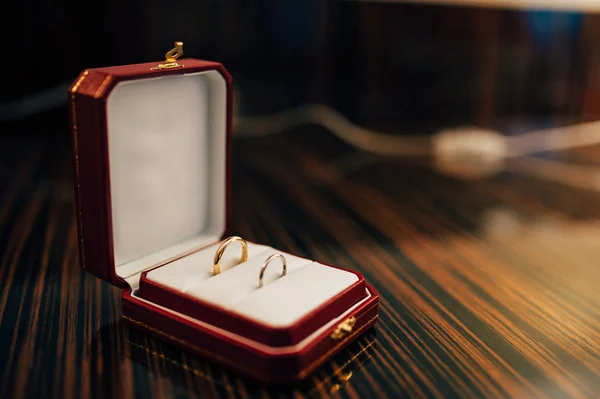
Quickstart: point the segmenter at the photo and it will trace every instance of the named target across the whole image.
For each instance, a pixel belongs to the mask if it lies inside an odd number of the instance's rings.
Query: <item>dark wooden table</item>
[[[361,271],[382,296],[380,320],[377,326],[301,385],[281,388],[263,387],[127,327],[121,323],[120,290],[85,273],[78,265],[69,147],[66,140],[6,136],[0,144],[0,397],[114,397],[304,397],[435,397],[600,398],[600,193],[507,172],[491,179],[464,182],[433,172],[425,159],[403,161],[366,157],[316,127],[260,139],[234,140],[234,230],[245,238]],[[570,153],[568,161],[600,165],[600,150],[593,148]]]

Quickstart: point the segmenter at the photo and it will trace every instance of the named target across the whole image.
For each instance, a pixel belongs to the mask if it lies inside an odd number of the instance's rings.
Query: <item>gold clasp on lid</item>
[[[356,322],[356,318],[355,317],[351,317],[341,322],[338,326],[333,332],[330,337],[335,340],[338,340],[342,338],[351,333]]]
[[[160,69],[173,68],[182,67],[182,65],[177,62],[177,59],[183,55],[183,42],[174,42],[175,47],[169,51],[165,55],[165,62],[160,64],[157,66],[152,68],[152,70]]]

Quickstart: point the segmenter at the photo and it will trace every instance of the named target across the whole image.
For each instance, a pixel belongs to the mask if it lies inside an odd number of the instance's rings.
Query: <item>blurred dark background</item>
[[[267,113],[308,102],[326,103],[361,125],[391,133],[406,132],[425,135],[440,127],[469,124],[487,127],[518,120],[589,120],[599,116],[600,80],[598,68],[600,17],[589,11],[519,10],[395,2],[264,0],[83,2],[26,0],[1,3],[3,60],[1,69],[0,112],[4,133],[42,131],[46,134],[66,134],[66,87],[85,68],[160,60],[176,39],[184,42],[185,56],[218,60],[232,72],[236,86],[240,114],[251,115]],[[33,110],[44,112],[31,118]]]
[[[600,292],[595,282],[600,281],[600,122],[548,133],[546,129],[600,119],[600,0],[549,0],[545,3],[571,10],[528,9],[529,0],[511,1],[520,8],[479,7],[484,0],[465,6],[393,1],[275,0],[120,1],[0,0],[0,360],[0,397],[50,397],[198,397],[239,396],[283,397],[284,393],[258,387],[165,344],[125,329],[121,324],[121,289],[105,284],[80,268],[66,90],[84,68],[161,61],[175,41],[184,41],[185,56],[221,61],[233,76],[236,93],[236,125],[232,154],[232,232],[254,242],[361,272],[382,296],[380,319],[375,336],[357,343],[361,352],[371,346],[374,354],[357,358],[356,348],[333,361],[293,397],[332,397],[597,397],[600,387]],[[303,122],[291,128],[252,122],[306,103],[325,104],[361,127],[398,136],[367,135],[362,144],[383,143],[383,152],[355,148],[329,128]],[[430,136],[442,129],[468,126],[492,129],[510,137],[493,136],[497,159],[484,129],[479,137],[459,135],[454,143],[467,149],[442,158]],[[345,135],[365,131],[346,124]],[[399,154],[413,144],[422,152]]]

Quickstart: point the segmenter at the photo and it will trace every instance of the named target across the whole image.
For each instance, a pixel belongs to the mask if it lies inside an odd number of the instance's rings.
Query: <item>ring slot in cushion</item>
[[[150,280],[177,291],[184,292],[188,291],[196,285],[215,276],[212,268],[215,253],[220,243],[216,243],[200,251],[148,272],[147,277]],[[238,241],[228,246],[221,260],[221,275],[238,264],[241,254],[241,245]],[[270,247],[251,243],[248,243],[248,259],[252,258],[270,249]]]
[[[288,327],[293,325],[303,317],[330,300],[359,280],[355,274],[314,262],[303,267],[293,274],[267,283],[261,288],[240,299],[229,307],[233,312],[243,315],[260,323],[275,327]]]
[[[282,266],[280,259],[274,259],[268,266],[265,272],[263,281],[265,285],[269,284],[278,279],[290,278],[296,271],[313,262],[310,260],[284,253],[271,248],[266,251],[254,256],[243,263],[207,280],[201,282],[185,292],[186,294],[211,303],[224,307],[239,300],[242,300],[250,294],[263,288],[258,288],[258,279],[261,267],[265,260],[274,253],[281,253],[286,258],[287,266],[287,275],[281,278]]]

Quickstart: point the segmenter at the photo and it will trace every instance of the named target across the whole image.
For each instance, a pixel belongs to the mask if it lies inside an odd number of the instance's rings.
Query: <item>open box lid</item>
[[[74,151],[75,185],[80,257],[81,266],[94,275],[121,287],[127,286],[125,279],[221,239],[228,229],[230,206],[230,152],[232,91],[231,77],[220,63],[200,60],[168,58],[177,48],[168,53],[165,64],[150,63],[85,70],[70,88],[70,112]]]

